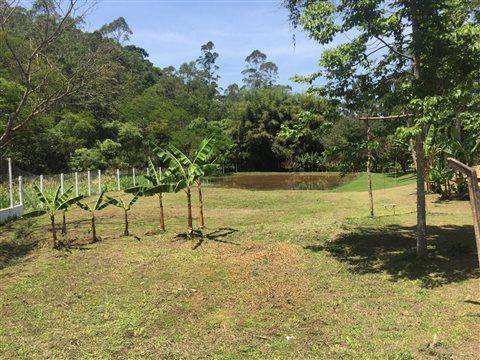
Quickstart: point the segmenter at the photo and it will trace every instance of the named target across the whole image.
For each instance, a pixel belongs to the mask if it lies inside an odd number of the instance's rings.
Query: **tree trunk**
[[[129,232],[129,228],[128,215],[128,211],[126,210],[124,210],[124,221],[125,223],[124,236],[128,236],[130,235]]]
[[[164,214],[163,199],[163,195],[164,194],[160,193],[158,195],[160,214],[160,229],[161,231],[165,231],[165,225]]]
[[[192,235],[193,233],[193,225],[192,210],[191,195],[191,191],[190,187],[187,187],[186,194],[187,192],[187,204],[188,208],[187,221],[187,231],[188,235]]]
[[[61,232],[64,236],[65,235],[67,234],[66,217],[66,211],[62,211],[62,228]]]
[[[202,190],[201,183],[200,180],[197,184],[198,192],[199,204],[200,222],[200,228],[205,228],[204,213],[204,208]]]
[[[92,242],[97,242],[98,240],[97,236],[96,235],[96,231],[95,216],[96,215],[92,214],[91,222],[92,238]]]
[[[54,215],[50,215],[51,224],[51,228],[53,244],[53,248],[56,248],[57,246],[57,239],[56,230],[55,219]]]
[[[424,173],[425,165],[424,138],[424,134],[422,133],[416,136],[416,149],[415,149],[417,160],[417,231],[416,238],[417,242],[416,249],[418,257],[424,257],[427,253],[426,231],[427,227],[426,222],[426,208],[425,185],[425,171]]]
[[[366,123],[367,129],[367,149],[368,153],[367,158],[367,167],[368,189],[369,196],[370,210],[370,216],[374,218],[374,201],[373,197],[372,180],[371,168],[372,162],[372,155],[371,146],[370,148],[372,138],[371,135],[371,129],[369,121],[367,119]]]
[[[421,132],[416,136],[415,143],[416,170],[417,176],[417,232],[416,236],[417,244],[416,249],[418,257],[424,257],[427,253],[426,232],[427,234],[426,219],[425,170],[425,158],[424,143],[428,130],[428,126],[422,126]],[[422,98],[426,95],[422,93],[421,89],[425,89],[425,85],[422,72],[421,57],[424,35],[420,29],[420,25],[422,20],[421,11],[417,6],[421,3],[413,1],[410,6],[412,29],[413,68],[414,75],[418,85],[417,97]]]

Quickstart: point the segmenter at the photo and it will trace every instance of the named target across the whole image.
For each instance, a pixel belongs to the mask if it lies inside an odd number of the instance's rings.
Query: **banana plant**
[[[97,237],[96,228],[96,212],[100,211],[113,204],[114,203],[113,199],[105,197],[105,189],[103,189],[93,204],[84,203],[76,202],[77,206],[86,211],[90,213],[91,217],[91,221],[92,243],[100,241],[100,237]]]
[[[55,215],[60,211],[64,212],[83,198],[83,195],[72,197],[71,195],[73,187],[70,188],[61,195],[61,186],[58,187],[54,194],[47,195],[43,193],[37,185],[34,186],[36,196],[41,206],[41,208],[30,212],[23,215],[23,218],[27,218],[36,217],[48,214],[50,218],[52,236],[53,248],[59,248],[60,244],[57,237],[57,231],[55,221]]]
[[[109,201],[115,206],[124,210],[124,231],[123,235],[125,236],[129,236],[130,235],[129,231],[129,227],[128,214],[131,209],[131,208],[137,201],[139,197],[139,195],[137,192],[128,202],[123,200],[122,198],[115,199],[107,196],[108,201]]]
[[[150,174],[144,177],[149,181],[147,185],[138,186],[130,188],[125,190],[126,193],[137,194],[141,196],[152,196],[156,195],[158,197],[159,211],[160,209],[159,215],[160,227],[159,225],[161,231],[165,231],[165,222],[163,202],[163,193],[173,192],[175,189],[174,184],[171,183],[172,179],[172,174],[169,169],[165,169],[165,171],[161,173],[157,170],[153,163],[149,157],[148,162],[148,166]]]
[[[205,174],[205,170],[213,153],[213,143],[212,139],[204,139],[201,143],[192,161],[180,150],[171,144],[165,150],[159,149],[156,150],[158,156],[163,160],[169,163],[170,167],[170,171],[176,175],[175,191],[184,190],[187,197],[187,233],[190,237],[194,233],[193,228],[192,203],[191,196],[192,187],[197,185],[199,197],[200,223],[201,228],[205,226],[203,211],[203,197],[201,189],[201,179]]]

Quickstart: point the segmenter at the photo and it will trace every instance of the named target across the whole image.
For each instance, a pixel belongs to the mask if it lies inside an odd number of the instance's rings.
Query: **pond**
[[[237,173],[232,175],[213,178],[209,179],[209,186],[215,187],[234,188],[254,190],[324,190],[331,189],[351,181],[358,175],[354,174],[344,174],[333,172],[326,172],[322,173],[319,172],[315,173]]]

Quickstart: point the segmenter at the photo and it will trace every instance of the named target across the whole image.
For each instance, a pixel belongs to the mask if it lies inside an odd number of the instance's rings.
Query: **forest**
[[[369,24],[365,31],[349,43],[322,53],[319,73],[294,79],[311,85],[307,91],[300,94],[277,82],[279,68],[260,50],[253,49],[245,58],[242,83],[219,87],[219,55],[212,41],[198,45],[198,58],[188,59],[179,67],[158,68],[149,61],[147,51],[130,43],[132,31],[123,16],[90,33],[84,30],[82,16],[68,16],[61,25],[55,23],[62,18],[54,2],[41,0],[28,9],[3,2],[2,11],[9,13],[2,25],[2,40],[0,44],[0,129],[3,134],[0,144],[3,156],[14,158],[17,166],[32,173],[53,173],[136,166],[145,166],[153,144],[173,143],[186,152],[191,152],[206,135],[214,135],[221,149],[219,162],[232,171],[364,171],[367,158],[367,149],[373,150],[372,169],[378,172],[408,172],[414,165],[412,140],[421,125],[429,123],[425,136],[426,176],[432,189],[446,196],[465,196],[466,186],[451,189],[450,182],[455,175],[445,164],[445,157],[452,156],[468,164],[478,163],[480,127],[479,110],[480,102],[478,74],[480,68],[479,21],[478,9],[469,1],[442,1],[436,12],[436,19],[422,25],[425,35],[417,45],[421,48],[424,82],[415,81],[409,67],[409,55],[402,54],[404,43],[399,29],[402,25],[393,18],[377,23],[366,2],[361,18],[354,18],[353,22]],[[292,27],[303,27],[312,38],[327,44],[340,29],[332,20],[333,10],[317,5],[300,14],[307,2],[291,0],[284,3],[290,9]],[[419,114],[414,120],[401,118],[372,123],[372,137],[367,141],[365,124],[357,118],[367,115],[394,115],[407,112]],[[31,42],[42,45],[41,29],[51,31],[54,38],[29,60]],[[22,103],[15,122],[22,125],[10,132],[7,118]],[[393,38],[392,45],[379,36],[382,31]],[[327,79],[320,85],[314,81],[320,77]],[[58,33],[52,32],[56,24],[60,26]]]

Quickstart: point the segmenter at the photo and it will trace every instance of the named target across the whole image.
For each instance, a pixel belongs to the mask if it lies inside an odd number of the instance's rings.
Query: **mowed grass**
[[[56,251],[35,244],[49,241],[47,220],[43,218],[29,227],[19,221],[0,229],[0,357],[7,359],[28,358],[82,359],[86,358],[217,359],[478,359],[480,324],[480,275],[476,267],[474,235],[469,207],[467,202],[438,202],[436,196],[429,196],[428,210],[430,259],[416,260],[414,254],[415,195],[413,184],[375,192],[378,218],[368,218],[367,192],[289,191],[255,191],[206,188],[205,192],[207,228],[203,239],[187,240],[176,235],[186,230],[184,193],[165,195],[167,233],[144,235],[157,227],[157,203],[155,198],[143,198],[131,212],[131,229],[136,237],[120,237],[122,230],[122,210],[110,208],[98,214],[99,233],[103,242],[78,246],[67,251]],[[89,225],[86,213],[76,210],[68,214],[69,239],[84,244]],[[396,216],[381,205],[397,203]]]
[[[378,190],[389,189],[395,187],[402,186],[415,183],[416,179],[415,174],[394,174],[372,173],[372,186],[373,190]],[[341,185],[334,189],[335,192],[362,192],[366,190],[368,182],[367,173],[361,173],[354,179],[346,183]]]

